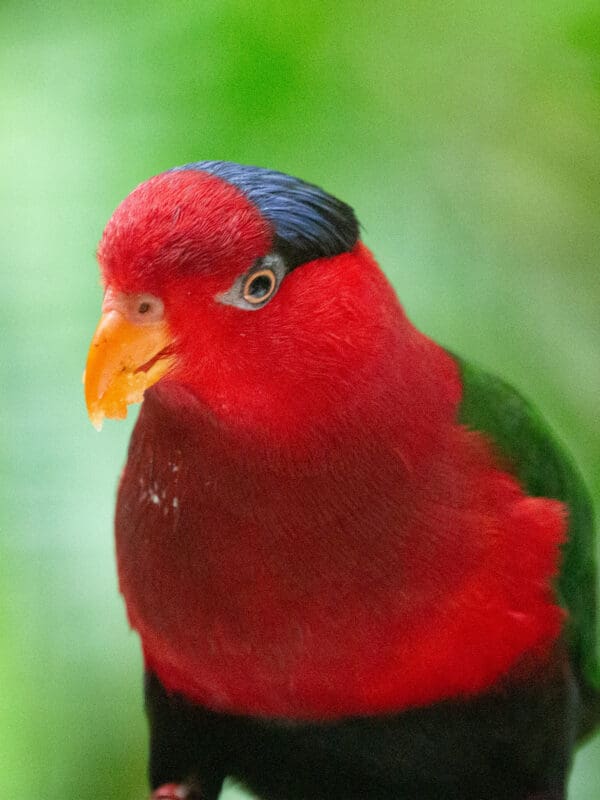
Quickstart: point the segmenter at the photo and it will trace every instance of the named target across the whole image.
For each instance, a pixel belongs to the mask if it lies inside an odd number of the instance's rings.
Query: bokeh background
[[[124,459],[131,423],[108,423],[99,436],[85,417],[80,378],[101,298],[93,252],[104,224],[117,203],[140,181],[173,165],[214,157],[277,168],[316,182],[354,205],[363,224],[364,237],[388,272],[413,320],[433,337],[504,376],[537,402],[575,455],[598,504],[600,493],[600,277],[600,7],[597,0],[402,2],[214,0],[185,3],[4,0],[0,6],[0,180],[2,299],[0,317],[0,796],[90,800],[134,800],[145,796],[145,725],[141,709],[140,660],[136,637],[128,631],[115,580],[111,528],[116,479]],[[598,739],[579,752],[571,784],[571,800],[600,798],[600,743]]]

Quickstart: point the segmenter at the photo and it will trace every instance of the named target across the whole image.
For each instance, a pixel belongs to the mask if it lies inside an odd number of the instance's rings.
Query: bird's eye
[[[270,253],[254,262],[250,270],[238,277],[229,290],[214,296],[217,302],[236,307],[245,311],[258,311],[264,307],[277,292],[286,274],[286,265],[281,255],[277,253]]]
[[[254,305],[261,304],[267,301],[275,291],[277,284],[277,276],[273,270],[266,268],[250,274],[246,279],[243,286],[243,294],[244,300]]]

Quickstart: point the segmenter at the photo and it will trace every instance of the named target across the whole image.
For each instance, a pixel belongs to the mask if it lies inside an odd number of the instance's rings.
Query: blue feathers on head
[[[314,259],[333,256],[352,250],[358,240],[359,232],[358,224],[352,208],[314,185],[280,172],[257,167],[222,161],[202,161],[178,167],[173,171],[186,170],[200,170],[213,175],[237,187],[273,226],[275,231],[274,250],[281,254],[289,270]]]

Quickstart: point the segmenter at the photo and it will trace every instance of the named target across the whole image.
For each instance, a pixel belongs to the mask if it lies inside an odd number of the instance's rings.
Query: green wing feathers
[[[460,420],[466,427],[484,432],[491,438],[522,485],[530,495],[554,498],[564,502],[569,510],[568,540],[563,547],[563,560],[557,588],[560,603],[568,612],[567,638],[574,670],[580,681],[583,694],[591,700],[600,689],[600,669],[598,649],[596,548],[593,509],[589,494],[573,462],[537,411],[507,383],[453,355],[460,369],[463,383],[463,397],[460,410]]]

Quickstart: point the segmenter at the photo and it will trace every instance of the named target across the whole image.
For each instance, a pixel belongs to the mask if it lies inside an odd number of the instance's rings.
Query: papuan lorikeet
[[[593,526],[590,502],[577,470],[536,411],[509,386],[447,351],[414,328],[365,244],[352,209],[312,184],[273,171],[223,162],[201,162],[170,170],[141,184],[116,208],[97,250],[105,288],[102,316],[87,359],[85,390],[90,417],[98,428],[104,417],[125,417],[128,404],[144,399],[119,487],[116,517],[118,575],[130,622],[141,638],[146,672],[146,703],[150,726],[150,779],[154,797],[216,799],[225,776],[232,776],[261,797],[279,800],[386,798],[404,800],[558,800],[563,797],[574,747],[599,719]]]

